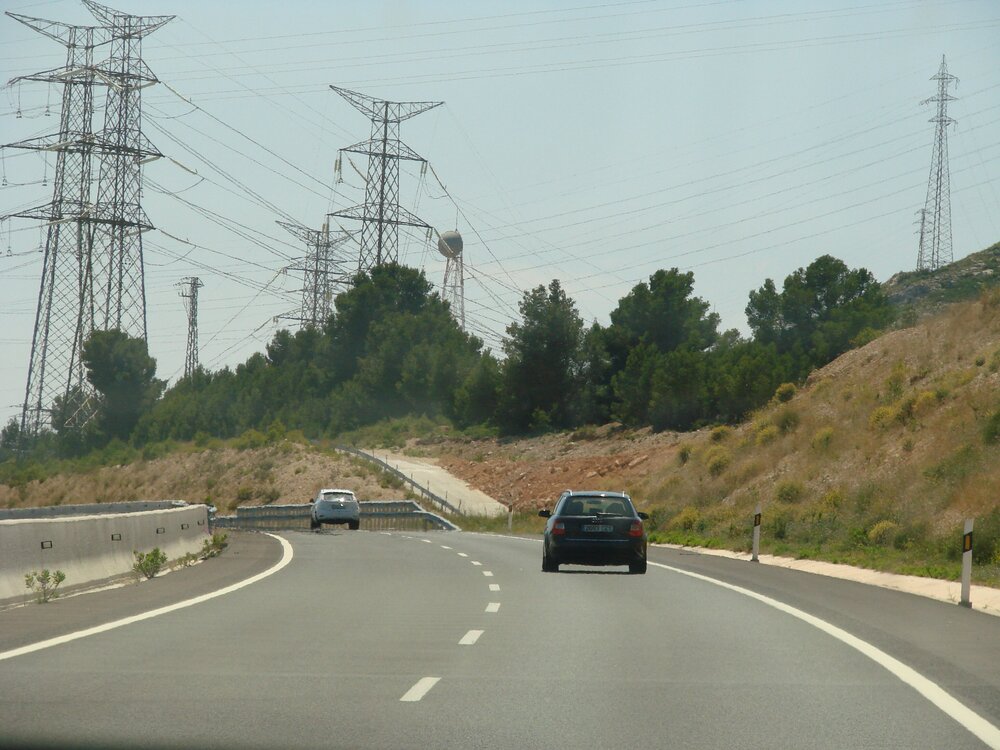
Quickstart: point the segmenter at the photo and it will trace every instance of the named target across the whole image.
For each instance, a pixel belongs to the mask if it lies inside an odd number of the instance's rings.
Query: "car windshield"
[[[594,515],[623,516],[634,516],[634,511],[628,499],[622,497],[574,496],[566,499],[557,515],[579,516]]]

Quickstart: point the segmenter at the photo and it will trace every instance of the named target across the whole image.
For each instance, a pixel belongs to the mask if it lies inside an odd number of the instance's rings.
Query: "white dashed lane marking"
[[[425,677],[420,680],[403,695],[400,699],[401,702],[418,702],[439,682],[440,678],[436,677]]]
[[[484,632],[483,630],[469,630],[459,642],[459,645],[471,645],[475,644]]]
[[[492,583],[488,585],[491,592],[499,592],[500,590],[500,585],[498,584]]]
[[[450,550],[453,549],[449,546],[444,545],[440,545],[441,548],[446,550]]]
[[[458,556],[465,558],[468,558],[468,554],[460,552],[459,551]]]
[[[482,566],[482,563],[478,561],[471,561],[473,566]]]
[[[487,613],[497,613],[501,606],[499,602],[492,602],[487,605],[485,612]]]
[[[494,575],[492,571],[483,571],[483,575],[487,577],[493,577],[493,575]]]

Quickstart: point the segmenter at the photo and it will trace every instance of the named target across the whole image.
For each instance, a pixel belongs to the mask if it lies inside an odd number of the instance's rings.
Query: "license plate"
[[[609,524],[586,524],[582,526],[582,532],[613,532],[613,526]]]

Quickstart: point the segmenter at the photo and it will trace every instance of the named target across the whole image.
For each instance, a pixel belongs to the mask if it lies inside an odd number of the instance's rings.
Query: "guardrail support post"
[[[751,562],[759,562],[760,529],[761,521],[761,507],[759,503],[755,509],[753,524],[752,553]]]
[[[961,584],[961,596],[960,605],[966,607],[971,608],[971,597],[970,599],[971,585],[972,552],[973,536],[973,531],[974,519],[966,519],[964,527]]]

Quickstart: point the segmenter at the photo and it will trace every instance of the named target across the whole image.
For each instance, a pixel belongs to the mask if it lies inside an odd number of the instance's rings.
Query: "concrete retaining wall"
[[[24,575],[37,569],[62,570],[66,575],[64,587],[99,580],[131,571],[134,560],[133,550],[147,552],[157,547],[172,560],[200,551],[209,531],[206,505],[197,505],[152,511],[43,519],[0,520],[0,600],[23,596],[29,593],[25,586]]]

